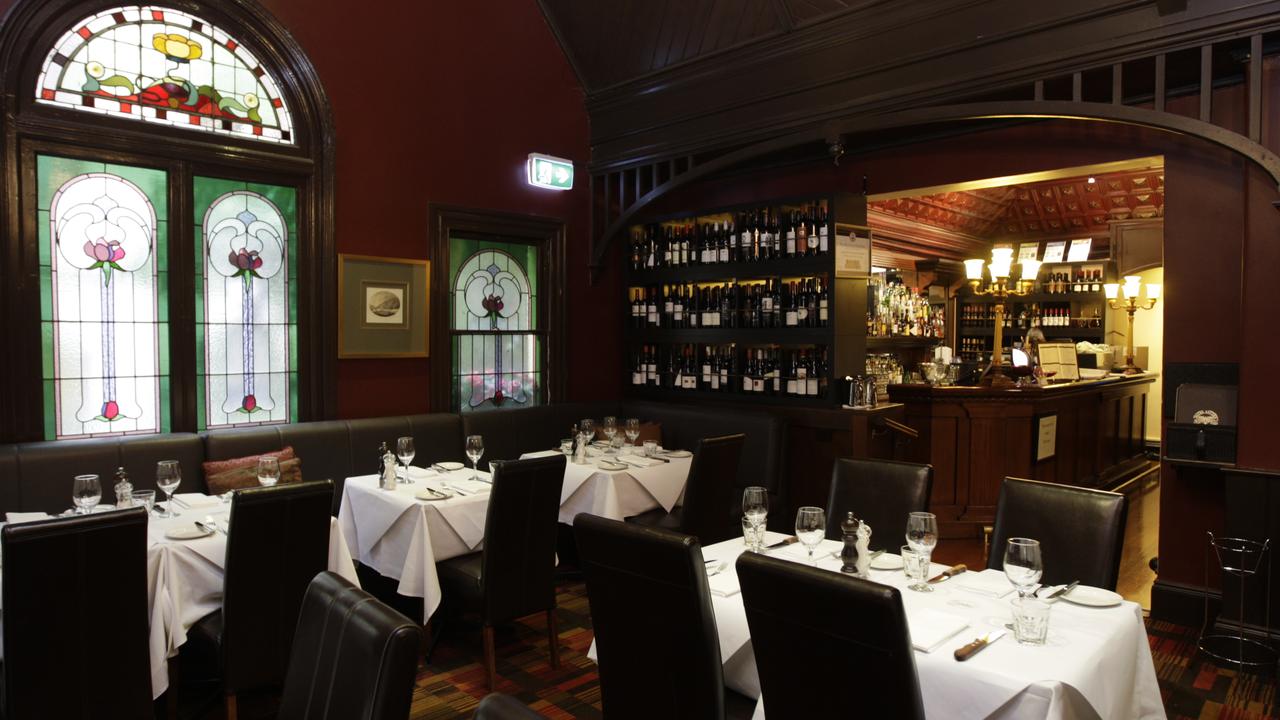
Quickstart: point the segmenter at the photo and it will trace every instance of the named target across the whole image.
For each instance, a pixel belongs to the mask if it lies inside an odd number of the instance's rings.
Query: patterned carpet
[[[1148,634],[1166,711],[1170,720],[1256,720],[1277,717],[1276,694],[1276,673],[1241,672],[1234,669],[1218,666],[1196,651],[1199,628],[1187,628],[1160,621],[1148,620]]]

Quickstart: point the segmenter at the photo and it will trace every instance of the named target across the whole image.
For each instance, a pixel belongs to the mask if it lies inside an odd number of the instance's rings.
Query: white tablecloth
[[[927,716],[937,718],[1165,718],[1140,606],[1130,602],[1111,608],[1086,608],[1059,601],[1052,606],[1048,644],[1039,648],[1018,645],[1011,632],[967,662],[956,662],[952,652],[990,630],[1000,628],[1010,620],[1010,597],[993,598],[963,590],[954,579],[935,585],[932,594],[909,591],[902,571],[872,571],[872,580],[901,588],[909,623],[912,615],[928,607],[966,619],[971,626],[930,653],[914,653]],[[726,685],[750,697],[759,697],[760,689],[741,593],[712,597],[724,664]],[[704,557],[729,562],[724,577],[716,576],[713,587],[732,590],[736,583],[733,563],[743,550],[743,540],[733,539],[704,548]],[[827,540],[815,553],[820,568],[837,571],[841,562],[829,555],[842,544]],[[799,544],[773,551],[775,556],[803,561],[805,551]],[[755,720],[764,719],[764,702],[757,704]],[[769,532],[767,544],[786,536]],[[803,612],[803,598],[797,598],[797,612]],[[935,565],[931,576],[946,568]]]
[[[338,520],[352,556],[384,576],[400,581],[397,590],[401,595],[424,598],[424,623],[440,605],[441,593],[436,568],[437,562],[479,550],[482,544],[488,503],[488,485],[470,480],[473,471],[469,468],[442,474],[411,466],[410,477],[415,482],[398,485],[395,491],[380,491],[376,475],[348,478],[345,482]],[[427,487],[464,492],[444,500],[419,500],[414,497]],[[481,478],[489,478],[488,473],[480,472]]]
[[[571,524],[576,515],[583,512],[612,519],[619,520],[661,507],[668,512],[677,504],[682,496],[691,465],[691,458],[667,458],[669,462],[660,462],[648,467],[628,467],[621,470],[609,470],[599,467],[600,463],[614,460],[613,456],[592,455],[588,464],[567,463],[561,499],[560,522]],[[521,458],[555,456],[560,451],[543,451],[522,454]],[[630,455],[622,457],[622,463],[637,462]]]
[[[226,540],[222,532],[195,540],[170,540],[163,537],[170,528],[191,526],[194,520],[211,516],[224,522],[230,506],[224,505],[216,508],[178,509],[179,517],[170,519],[153,517],[149,523],[148,576],[150,595],[150,647],[153,694],[156,698],[168,688],[167,659],[176,655],[187,638],[187,632],[198,620],[221,607]],[[328,569],[359,586],[353,562],[339,524],[333,519],[330,532]]]

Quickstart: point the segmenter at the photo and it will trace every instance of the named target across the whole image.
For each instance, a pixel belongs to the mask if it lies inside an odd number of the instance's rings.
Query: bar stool
[[[1231,576],[1237,578],[1239,583],[1239,612],[1236,635],[1209,632],[1209,602],[1207,596],[1204,605],[1204,620],[1197,646],[1200,651],[1217,661],[1244,667],[1276,666],[1278,652],[1270,643],[1270,539],[1259,541],[1238,538],[1218,538],[1208,531],[1208,545],[1213,551],[1224,578]],[[1264,600],[1264,641],[1244,637],[1246,582],[1256,576],[1266,561],[1267,581]],[[1209,558],[1207,549],[1204,563],[1206,588],[1208,584]]]

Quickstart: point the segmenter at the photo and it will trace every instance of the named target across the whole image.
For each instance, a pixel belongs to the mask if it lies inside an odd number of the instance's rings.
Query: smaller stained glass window
[[[291,117],[275,81],[250,51],[222,30],[197,17],[175,9],[155,6],[128,6],[106,10],[80,21],[51,47],[36,85],[36,101],[107,115],[284,144],[294,143]]]

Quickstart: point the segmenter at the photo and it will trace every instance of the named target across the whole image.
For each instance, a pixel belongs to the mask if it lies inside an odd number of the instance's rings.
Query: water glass
[[[761,552],[766,527],[762,524],[758,525],[752,523],[748,517],[744,515],[741,521],[743,530],[744,544],[747,551],[752,552]]]
[[[566,459],[572,458],[574,443],[574,438],[569,438],[560,440],[560,451],[565,455]]]
[[[825,536],[825,514],[822,508],[810,506],[800,507],[797,513],[795,529],[797,538],[806,548],[808,552],[808,558],[811,565],[816,565],[814,558],[814,550],[821,543]]]
[[[168,518],[178,517],[179,513],[174,512],[172,497],[181,481],[181,474],[179,462],[175,460],[162,460],[157,463],[156,475],[158,488],[166,494],[166,511],[163,517]]]
[[[1019,596],[1024,598],[1031,594],[1039,583],[1043,573],[1043,563],[1039,541],[1029,538],[1016,537],[1008,539],[1002,566],[1007,577],[1017,590]]]
[[[624,432],[630,444],[634,445],[640,434],[640,421],[636,418],[629,418],[625,421]]]
[[[908,517],[906,532],[906,541],[914,550],[930,555],[937,543],[937,523],[935,514],[924,512],[911,512]]]
[[[73,484],[73,502],[76,507],[77,514],[90,514],[99,503],[101,498],[101,488],[98,474],[86,474],[75,476]]]
[[[280,476],[280,470],[279,461],[276,456],[267,455],[259,458],[257,468],[257,475],[260,485],[264,487],[270,487],[274,486],[278,483]]]
[[[920,552],[908,545],[903,545],[900,550],[904,573],[911,583],[907,589],[919,592],[932,592],[933,588],[927,582],[931,559],[931,554]]]
[[[1019,644],[1030,645],[1044,645],[1047,638],[1051,607],[1050,603],[1032,596],[1014,598],[1013,603],[1013,626],[1015,638]]]
[[[155,491],[149,489],[145,490],[136,490],[132,493],[135,506],[145,507],[149,518],[154,507],[155,501]]]
[[[653,457],[657,455],[658,442],[652,440],[648,440],[643,443],[644,455],[647,457]]]
[[[467,456],[471,461],[473,465],[473,480],[478,479],[478,460],[483,456],[484,450],[484,445],[482,435],[471,435],[466,437],[465,451]]]
[[[745,488],[743,496],[743,518],[745,523],[750,523],[755,530],[754,535],[758,540],[762,538],[767,519],[768,505],[768,493],[766,488],[755,486]],[[758,546],[749,545],[749,549],[759,550]]]
[[[405,469],[405,474],[404,483],[410,483],[414,482],[408,476],[408,469],[415,456],[416,452],[413,438],[408,436],[397,438],[396,447],[396,456],[403,465]]]

